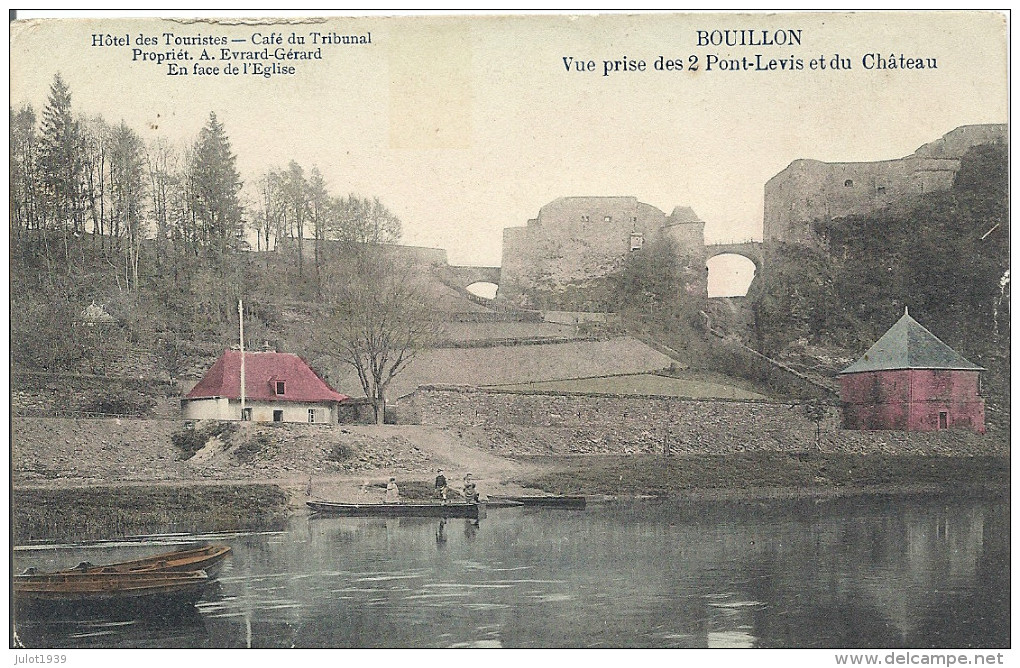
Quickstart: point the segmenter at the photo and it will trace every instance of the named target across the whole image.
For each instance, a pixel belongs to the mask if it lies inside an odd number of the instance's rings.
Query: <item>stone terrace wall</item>
[[[489,446],[506,454],[622,454],[663,452],[667,447],[672,454],[720,454],[749,451],[799,451],[820,449],[827,452],[961,455],[1008,454],[1008,444],[995,439],[961,431],[927,433],[842,431],[836,407],[828,407],[816,442],[816,426],[802,404],[761,401],[699,400],[672,397],[508,392],[449,386],[425,386],[400,400],[398,411],[400,422],[484,431]]]
[[[19,416],[56,417],[81,416],[120,416],[176,418],[180,415],[180,389],[165,379],[118,377],[83,374],[12,371],[10,385],[10,403],[12,415]]]

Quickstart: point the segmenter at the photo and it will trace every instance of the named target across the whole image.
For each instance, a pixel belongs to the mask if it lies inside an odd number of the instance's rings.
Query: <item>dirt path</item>
[[[391,425],[384,427],[386,435],[404,438],[429,456],[434,465],[432,469],[422,472],[416,479],[432,482],[436,474],[436,469],[441,468],[453,487],[459,488],[465,474],[471,473],[482,493],[498,495],[516,495],[526,490],[513,481],[545,470],[535,463],[525,463],[492,453],[478,440],[479,436],[469,431],[455,431],[417,425]],[[384,470],[372,473],[374,477],[391,472]],[[362,479],[366,476],[347,476],[346,479]],[[364,427],[366,431],[380,429],[377,427]],[[342,484],[343,480],[336,478],[332,482]],[[404,472],[402,477],[407,478],[408,474]],[[358,426],[351,429],[358,432]]]
[[[488,452],[468,434],[459,436],[455,433],[435,428],[419,426],[392,426],[387,429],[388,433],[406,438],[421,449],[429,453],[437,463],[446,463],[442,467],[446,473],[459,479],[469,472],[476,478],[481,480],[500,481],[532,471],[534,467]]]

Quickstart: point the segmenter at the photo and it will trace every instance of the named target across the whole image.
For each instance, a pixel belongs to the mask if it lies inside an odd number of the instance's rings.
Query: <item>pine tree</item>
[[[210,249],[221,252],[232,246],[242,229],[242,208],[239,196],[242,183],[236,167],[236,157],[232,152],[230,141],[215,114],[211,112],[206,126],[201,130],[195,146],[191,172],[193,186],[191,204],[197,228],[198,243]]]
[[[67,238],[70,232],[77,234],[82,231],[84,217],[82,143],[81,130],[71,111],[71,92],[58,73],[51,87],[47,104],[43,111],[39,162],[46,206],[47,227],[64,233],[65,257],[67,256]]]

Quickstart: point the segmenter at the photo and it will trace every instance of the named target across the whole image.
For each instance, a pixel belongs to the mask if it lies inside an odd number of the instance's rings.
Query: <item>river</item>
[[[26,647],[268,648],[273,647],[814,647],[1009,647],[1009,501],[942,497],[869,496],[838,499],[723,502],[631,501],[589,505],[585,511],[546,509],[491,509],[483,520],[381,519],[294,517],[286,532],[152,537],[100,544],[20,546],[13,551],[15,572],[31,565],[43,570],[72,566],[81,561],[114,562],[168,550],[167,546],[200,539],[227,543],[234,551],[214,586],[193,611],[170,618],[16,618],[15,629]]]

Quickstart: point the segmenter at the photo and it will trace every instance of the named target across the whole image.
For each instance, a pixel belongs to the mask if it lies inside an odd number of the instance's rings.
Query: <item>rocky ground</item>
[[[200,423],[190,431],[181,420],[13,418],[12,425],[12,481],[16,488],[52,488],[108,485],[246,483],[267,482],[315,496],[335,499],[377,493],[376,484],[394,475],[401,482],[431,481],[440,467],[451,481],[459,481],[470,471],[482,488],[519,490],[512,481],[541,467],[537,464],[525,464],[489,452],[485,444],[465,437],[457,429],[419,426],[331,426],[260,423],[227,423],[221,434],[209,428],[217,423]],[[183,441],[192,444],[193,450],[179,446]]]

